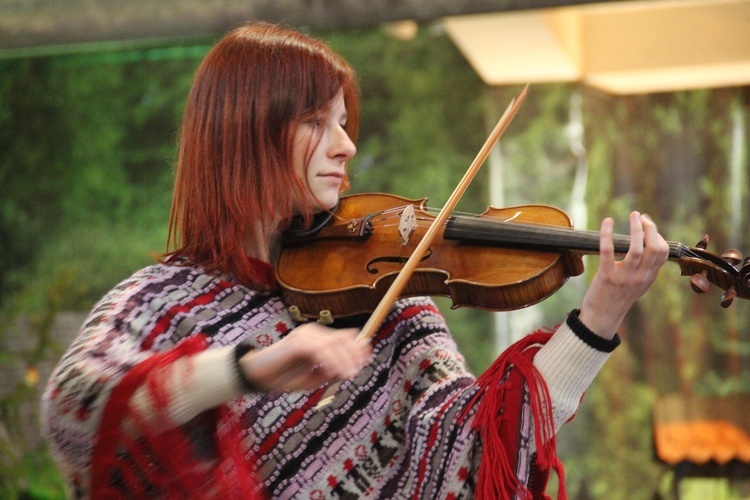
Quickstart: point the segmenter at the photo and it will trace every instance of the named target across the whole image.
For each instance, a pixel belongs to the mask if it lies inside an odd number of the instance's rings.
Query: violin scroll
[[[677,256],[683,275],[691,275],[691,286],[696,293],[705,293],[709,291],[711,283],[724,290],[720,303],[722,307],[726,308],[730,306],[736,297],[750,299],[750,257],[744,258],[739,250],[732,248],[726,250],[719,256],[707,251],[709,236],[705,235],[693,248],[686,248]],[[742,267],[736,267],[742,262]]]

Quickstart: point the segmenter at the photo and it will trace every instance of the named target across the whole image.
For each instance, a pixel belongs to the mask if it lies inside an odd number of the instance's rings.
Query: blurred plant
[[[64,486],[60,475],[38,430],[40,398],[43,390],[43,372],[47,375],[64,348],[53,337],[53,326],[61,304],[69,294],[73,282],[71,273],[62,273],[47,290],[45,307],[39,314],[23,316],[18,312],[24,308],[5,308],[1,315],[3,328],[0,332],[0,373],[4,373],[4,386],[0,396],[0,497],[5,499],[28,498],[65,498]]]

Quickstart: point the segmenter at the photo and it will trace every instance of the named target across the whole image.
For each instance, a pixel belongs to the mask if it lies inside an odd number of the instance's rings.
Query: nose
[[[331,143],[331,147],[329,151],[330,155],[335,158],[338,157],[345,161],[353,158],[356,153],[356,146],[342,126],[336,126],[334,133],[334,137]]]

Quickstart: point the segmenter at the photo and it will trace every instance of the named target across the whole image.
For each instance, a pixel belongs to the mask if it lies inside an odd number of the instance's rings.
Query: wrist
[[[259,386],[248,378],[243,367],[243,363],[242,359],[253,349],[249,344],[243,343],[239,343],[234,348],[232,360],[237,378],[238,381],[242,388],[247,392],[262,392]]]
[[[589,301],[585,300],[579,310],[578,316],[583,323],[593,332],[599,336],[605,338],[610,339],[614,336],[620,325],[624,317],[625,313],[619,311],[615,304],[600,304],[595,301]]]
[[[607,337],[590,329],[587,323],[581,317],[582,311],[578,309],[574,309],[569,315],[566,321],[567,325],[576,336],[592,348],[604,352],[612,352],[620,343],[620,339],[616,332],[613,332],[611,336]]]

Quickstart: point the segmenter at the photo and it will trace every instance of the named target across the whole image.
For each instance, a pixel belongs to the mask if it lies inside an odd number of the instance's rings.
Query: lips
[[[325,173],[319,174],[319,177],[340,182],[344,179],[344,173],[340,172],[327,172],[329,173]]]

